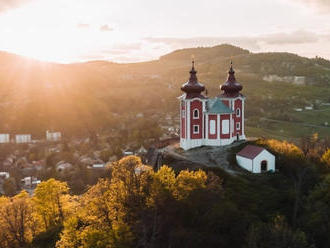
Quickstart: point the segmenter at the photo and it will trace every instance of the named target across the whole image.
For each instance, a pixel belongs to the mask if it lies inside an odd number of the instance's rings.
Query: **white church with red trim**
[[[214,98],[209,98],[202,93],[205,89],[204,85],[199,82],[196,76],[197,72],[194,67],[194,60],[190,73],[190,77],[188,82],[182,85],[181,90],[185,93],[179,97],[180,101],[180,147],[186,150],[197,147],[204,146],[221,146],[228,145],[238,140],[245,140],[244,125],[244,107],[245,97],[240,93],[242,86],[236,81],[235,72],[231,64],[227,80],[224,84],[220,86],[221,94]]]

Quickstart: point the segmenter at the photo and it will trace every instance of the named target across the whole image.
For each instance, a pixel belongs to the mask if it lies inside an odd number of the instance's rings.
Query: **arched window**
[[[267,167],[267,162],[268,161],[265,160],[261,161],[261,172],[267,172],[268,168]]]
[[[240,109],[238,107],[236,110],[236,117],[240,117]]]
[[[198,119],[199,117],[199,110],[198,109],[194,109],[193,113],[193,117],[194,119]]]

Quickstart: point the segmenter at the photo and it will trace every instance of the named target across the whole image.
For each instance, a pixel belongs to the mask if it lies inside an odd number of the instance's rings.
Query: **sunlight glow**
[[[143,0],[139,1],[119,0],[28,0],[13,8],[0,12],[0,51],[3,50],[41,60],[67,63],[98,59],[112,60],[118,62],[135,62],[156,59],[160,56],[177,49],[200,46],[210,46],[225,43],[241,46],[254,52],[269,51],[287,51],[310,57],[319,56],[330,58],[329,38],[330,34],[330,15],[316,14],[314,10],[301,3],[304,0],[293,0],[289,2],[284,0],[239,0],[235,1],[227,0],[209,0],[202,2],[195,0],[165,1]],[[221,11],[225,8],[230,8],[235,11]]]

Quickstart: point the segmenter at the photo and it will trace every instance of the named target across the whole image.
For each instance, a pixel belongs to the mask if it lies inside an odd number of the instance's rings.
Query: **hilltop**
[[[247,119],[247,134],[251,136],[266,136],[284,139],[289,139],[317,132],[322,136],[329,136],[329,129],[324,123],[330,118],[330,110],[324,104],[330,102],[330,61],[320,58],[311,59],[288,53],[253,53],[241,48],[225,44],[212,47],[203,47],[178,50],[163,56],[158,60],[138,63],[121,64],[104,61],[93,61],[82,63],[66,64],[46,63],[3,52],[0,53],[0,112],[2,119],[0,126],[1,132],[27,132],[39,137],[48,129],[62,130],[67,135],[83,135],[87,132],[99,132],[111,128],[115,128],[124,120],[141,113],[147,115],[158,115],[157,119],[165,118],[164,112],[175,118],[177,114],[177,97],[181,94],[180,85],[187,80],[191,56],[195,56],[199,80],[204,83],[210,92],[219,92],[219,87],[225,80],[229,61],[233,60],[238,79],[243,85],[243,93],[247,96],[246,113]],[[318,111],[309,111],[295,112],[293,108],[302,108],[311,106]],[[303,85],[296,85],[296,79]]]

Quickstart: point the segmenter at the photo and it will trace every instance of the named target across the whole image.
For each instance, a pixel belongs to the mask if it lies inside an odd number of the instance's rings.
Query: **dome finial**
[[[189,81],[192,82],[197,82],[197,75],[196,77],[197,71],[195,69],[194,64],[195,66],[194,55],[192,55],[192,68],[190,72],[190,77]]]
[[[233,63],[231,59],[230,63],[230,67],[229,72],[230,74],[234,74],[235,72],[233,68]]]
[[[192,61],[192,70],[195,70],[194,66],[195,62],[194,60],[194,56],[193,53],[191,57]]]

